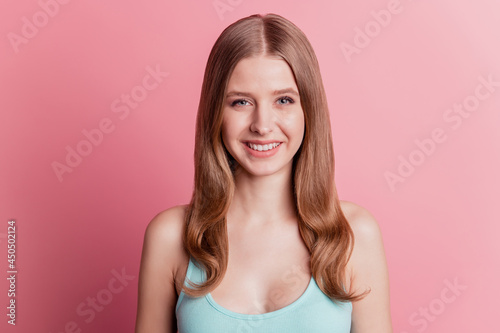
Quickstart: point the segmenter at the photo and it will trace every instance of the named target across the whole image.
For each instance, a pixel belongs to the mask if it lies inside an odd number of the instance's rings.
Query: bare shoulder
[[[167,241],[172,241],[177,242],[181,239],[177,239],[182,235],[182,231],[184,223],[185,210],[187,205],[178,205],[165,210],[157,214],[149,223],[146,229],[146,236],[155,239],[160,238]]]
[[[159,257],[164,256],[168,256],[167,260],[163,261],[165,263],[169,263],[170,272],[172,273],[172,277],[175,277],[179,268],[182,264],[185,254],[182,239],[184,224],[186,205],[178,205],[165,210],[157,214],[149,223],[146,229],[144,239],[144,246],[149,248],[155,251]]]
[[[352,253],[347,266],[348,288],[359,293],[369,290],[365,298],[353,303],[352,324],[351,332],[355,333],[362,332],[392,332],[390,309],[389,276],[381,230],[375,217],[364,207],[348,201],[341,201],[341,208],[354,234],[354,244]],[[352,277],[352,285],[350,280]]]
[[[341,201],[341,208],[354,234],[354,244],[352,254],[348,264],[348,275],[351,275],[355,278],[366,271],[367,265],[377,257],[380,261],[382,256],[385,258],[382,235],[378,222],[372,214],[365,208],[359,205],[349,201]]]
[[[375,217],[365,208],[359,205],[349,201],[340,201],[342,212],[348,221],[350,226],[353,231],[355,238],[358,242],[369,243],[365,245],[376,245],[372,243],[380,243],[382,234],[378,223]]]
[[[138,306],[136,322],[136,333],[159,331],[175,332],[175,306],[177,299],[177,295],[175,283],[177,272],[185,256],[182,240],[185,210],[186,206],[182,205],[170,208],[157,214],[149,223],[145,230],[139,277],[138,292]]]

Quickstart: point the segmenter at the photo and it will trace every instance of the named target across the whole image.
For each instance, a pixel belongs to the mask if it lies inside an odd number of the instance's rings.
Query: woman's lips
[[[278,141],[254,142],[246,141],[248,142],[242,142],[247,152],[254,156],[259,158],[263,158],[270,157],[276,154],[282,145],[283,143]]]

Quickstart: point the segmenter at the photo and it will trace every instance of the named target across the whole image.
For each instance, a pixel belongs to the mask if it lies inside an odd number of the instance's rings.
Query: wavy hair
[[[203,266],[206,273],[206,281],[198,285],[189,280],[190,288],[183,287],[186,294],[193,297],[199,297],[213,290],[223,279],[228,263],[228,244],[226,224],[226,216],[235,189],[233,159],[225,148],[221,138],[223,104],[229,79],[237,63],[244,58],[260,55],[279,56],[288,63],[294,75],[299,92],[305,120],[305,132],[302,144],[294,157],[292,167],[292,185],[300,233],[311,255],[311,271],[320,289],[333,300],[352,301],[364,297],[344,288],[346,266],[351,255],[354,241],[354,235],[341,209],[334,181],[334,158],[328,106],[317,59],[310,43],[301,30],[292,23],[279,15],[267,14],[250,16],[239,20],[227,27],[216,41],[209,56],[204,75],[196,123],[195,148],[194,152],[195,170],[194,188],[192,198],[186,210],[183,240],[186,251]]]

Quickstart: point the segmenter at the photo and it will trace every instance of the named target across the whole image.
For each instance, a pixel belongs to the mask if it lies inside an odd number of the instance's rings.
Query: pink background
[[[138,274],[144,231],[152,217],[168,207],[189,201],[193,180],[194,124],[205,62],[216,38],[227,25],[242,17],[255,13],[279,13],[297,24],[309,38],[319,58],[330,106],[336,161],[336,179],[340,197],[368,208],[377,219],[383,232],[390,274],[392,315],[395,333],[432,332],[470,332],[493,331],[497,325],[499,286],[499,236],[500,160],[500,86],[479,87],[480,100],[475,97],[481,77],[500,82],[500,4],[492,0],[392,1],[280,1],[276,0],[164,1],[74,1],[56,6],[54,0],[2,1],[0,8],[0,189],[1,306],[1,332],[95,332],[132,332],[135,322]],[[7,324],[7,220],[17,220],[17,327]],[[59,179],[53,169],[53,162],[66,164],[67,146],[87,154]],[[419,165],[390,187],[385,175],[389,172],[397,175],[402,158]],[[103,121],[109,133],[95,134],[91,146],[82,131],[96,129]],[[120,96],[133,93],[137,102],[127,115]],[[106,304],[99,311],[89,312],[88,300],[96,297]],[[464,117],[448,110],[461,103],[469,103]],[[155,81],[148,77],[148,67],[166,73]],[[131,279],[121,284],[113,278],[123,270]],[[375,20],[376,13],[389,7],[392,16],[377,15],[383,26]],[[446,284],[455,282],[467,289],[449,290]],[[436,143],[429,143],[436,128],[441,134]],[[357,49],[357,53],[343,54],[345,46]],[[420,149],[415,140],[428,144]],[[366,27],[369,35],[360,36]]]

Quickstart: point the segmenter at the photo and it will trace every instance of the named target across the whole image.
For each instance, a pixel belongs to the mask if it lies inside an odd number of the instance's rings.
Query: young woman
[[[214,332],[323,332],[392,333],[388,273],[380,229],[373,216],[365,209],[351,202],[339,201],[334,182],[334,159],[328,108],[317,59],[305,35],[293,24],[280,16],[270,14],[265,16],[255,15],[237,21],[224,30],[211,51],[205,72],[197,118],[195,150],[195,187],[190,205],[173,207],[157,215],[146,228],[140,272],[136,333],[177,332],[181,333]]]

